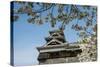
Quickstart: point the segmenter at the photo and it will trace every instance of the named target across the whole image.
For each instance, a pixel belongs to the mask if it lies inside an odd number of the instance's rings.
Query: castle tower
[[[71,45],[67,43],[65,39],[64,32],[61,30],[54,30],[49,32],[50,34],[50,36],[45,38],[46,42],[46,44],[44,46],[40,47],[37,48],[39,52],[39,54],[38,58],[39,64],[52,64],[55,63],[53,64],[58,63],[73,62],[78,62],[77,56],[80,52],[81,54],[81,50],[82,51],[78,45]]]

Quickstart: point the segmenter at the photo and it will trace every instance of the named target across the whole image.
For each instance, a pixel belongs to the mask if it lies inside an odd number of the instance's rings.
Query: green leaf
[[[52,18],[51,21],[51,27],[55,27],[56,23],[56,18]]]
[[[85,12],[83,12],[79,14],[79,19],[81,19],[87,16],[87,13]]]
[[[32,8],[33,7],[33,3],[32,2],[28,2],[28,6]]]

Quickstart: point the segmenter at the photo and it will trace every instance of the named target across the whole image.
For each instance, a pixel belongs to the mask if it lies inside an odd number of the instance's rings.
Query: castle
[[[51,35],[45,38],[46,42],[46,44],[40,47],[37,47],[37,49],[39,53],[38,60],[40,65],[41,64],[50,64],[63,63],[78,62],[79,61],[77,55],[81,53],[82,51],[80,47],[78,46],[80,45],[78,45],[74,43],[75,44],[71,43],[73,44],[69,43],[71,44],[67,43],[67,41],[65,39],[64,32],[61,30],[52,30],[54,31],[49,31],[50,34]]]

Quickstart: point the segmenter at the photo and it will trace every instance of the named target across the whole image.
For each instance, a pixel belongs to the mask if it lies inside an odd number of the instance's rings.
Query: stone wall
[[[75,62],[79,62],[78,57],[70,57],[66,58],[61,58],[49,59],[45,61],[40,63],[41,64],[51,64],[64,63],[68,63]]]

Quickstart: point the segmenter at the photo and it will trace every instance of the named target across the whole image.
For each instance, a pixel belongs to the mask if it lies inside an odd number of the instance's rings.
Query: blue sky
[[[36,48],[37,47],[44,45],[46,42],[44,38],[48,36],[49,36],[49,32],[48,31],[55,29],[61,24],[59,22],[56,26],[56,28],[51,28],[50,24],[49,23],[45,23],[45,24],[38,26],[40,25],[32,24],[28,23],[26,19],[27,17],[28,16],[24,14],[20,16],[19,20],[14,23],[14,61],[15,65],[31,65],[38,64],[37,58],[38,56],[38,52]],[[71,29],[70,30],[70,26],[71,24],[67,26],[65,27],[67,27],[65,31],[64,30],[66,40],[69,42],[73,42],[77,41],[78,36],[76,35],[76,31],[75,31]],[[74,20],[73,22],[75,22]]]
[[[49,23],[44,23],[43,25],[39,25],[28,23],[27,20],[28,16],[25,14],[21,14],[19,19],[17,20],[19,21],[14,22],[14,32],[13,30],[14,36],[14,64],[17,65],[33,65],[38,64],[38,62],[37,58],[39,53],[38,52],[36,48],[37,47],[43,46],[46,42],[44,38],[48,36],[49,36],[49,32],[47,32],[54,29],[58,29],[56,28],[59,27],[60,23],[59,21],[55,28],[52,28]],[[76,33],[78,33],[72,29],[71,30],[71,25],[77,22],[77,20],[74,20],[70,23],[72,24],[66,25],[66,28],[64,32],[66,40],[69,42],[76,42],[79,38]],[[84,25],[84,22],[82,21],[79,22],[81,23],[79,24]],[[19,6],[15,4],[14,8],[16,8]],[[53,11],[55,12],[57,11]],[[55,14],[57,13],[53,13]]]

